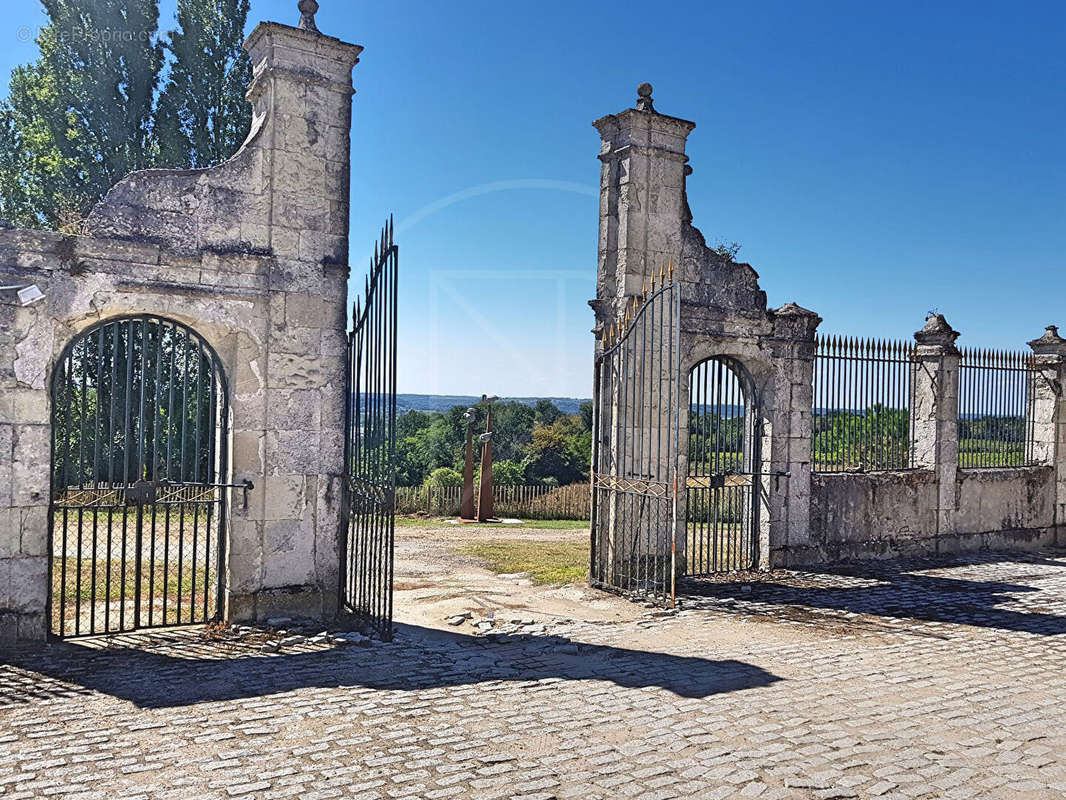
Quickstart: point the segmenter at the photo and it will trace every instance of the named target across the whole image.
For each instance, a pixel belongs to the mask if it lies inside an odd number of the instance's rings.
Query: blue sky
[[[908,337],[934,307],[962,332],[961,345],[1018,347],[1051,323],[1066,324],[1066,5],[1059,3],[674,2],[667,8],[640,3],[544,2],[321,2],[319,29],[367,47],[354,72],[351,250],[354,277],[360,286],[368,249],[385,214],[394,212],[402,268],[400,391],[516,395],[588,395],[596,247],[598,139],[590,120],[633,104],[637,82],[653,82],[657,110],[698,122],[688,144],[693,168],[688,192],[696,222],[708,239],[739,240],[773,306],[791,299],[822,314],[824,333]],[[259,19],[296,22],[295,2],[253,1],[250,24]],[[16,34],[11,47],[0,48],[0,75],[37,52]],[[13,30],[41,22],[40,10],[28,2],[6,9]],[[173,2],[163,2],[163,25],[172,23]]]

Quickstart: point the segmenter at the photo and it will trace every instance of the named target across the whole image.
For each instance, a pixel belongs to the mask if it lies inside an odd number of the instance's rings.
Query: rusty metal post
[[[483,445],[480,466],[481,471],[477,519],[483,523],[493,518],[492,444],[492,402],[490,399],[487,403],[486,428],[482,437]]]
[[[463,520],[475,520],[473,477],[472,434],[472,425],[473,409],[469,409],[463,416],[466,421],[466,432],[465,455],[459,517]]]

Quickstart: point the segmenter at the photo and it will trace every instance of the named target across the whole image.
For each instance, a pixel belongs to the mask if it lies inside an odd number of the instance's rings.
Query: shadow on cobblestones
[[[1038,582],[1066,577],[1066,556],[1059,554],[984,553],[938,559],[914,559],[886,562],[865,562],[801,571],[776,571],[745,576],[750,581],[686,580],[680,588],[691,604],[697,606],[709,599],[736,605],[737,609],[759,611],[777,605],[932,622],[983,627],[1042,635],[1066,634],[1066,599],[1055,593],[1042,592]],[[982,565],[979,579],[962,578],[968,565]],[[953,577],[942,577],[928,572],[952,567]],[[1002,579],[988,580],[990,574]]]
[[[736,660],[714,660],[574,642],[559,636],[502,635],[489,639],[401,624],[393,642],[369,647],[320,647],[269,654],[203,641],[194,629],[161,641],[146,634],[123,636],[118,646],[99,647],[71,641],[24,649],[0,658],[0,706],[98,692],[121,698],[145,708],[160,708],[214,701],[250,698],[313,687],[358,687],[404,691],[497,681],[602,680],[626,687],[659,687],[684,697],[696,698],[772,684],[780,678],[756,666]]]

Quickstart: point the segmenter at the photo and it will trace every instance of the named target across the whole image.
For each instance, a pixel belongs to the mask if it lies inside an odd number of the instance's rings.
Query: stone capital
[[[952,328],[943,315],[938,313],[930,313],[927,317],[925,323],[922,328],[914,333],[914,338],[918,346],[917,355],[922,356],[959,355],[959,351],[955,346],[955,342],[960,333]]]
[[[816,329],[823,320],[818,314],[793,302],[788,302],[776,309],[770,311],[774,327],[774,334],[777,338],[794,340],[799,342],[814,341]]]
[[[1058,361],[1066,361],[1066,340],[1059,335],[1057,326],[1049,325],[1042,336],[1027,343],[1032,350],[1034,355],[1038,357],[1042,363],[1052,363]]]
[[[653,109],[650,84],[642,83],[638,88],[638,97],[636,106],[614,114],[605,115],[592,123],[602,136],[601,159],[628,148],[644,149],[674,154],[683,156],[687,137],[695,126],[695,122],[662,114]]]
[[[351,71],[364,48],[318,32],[274,22],[260,22],[244,41],[244,48],[248,53],[253,65],[253,80],[248,92],[253,93],[263,74],[268,73],[289,77],[294,80],[337,86],[342,89],[351,87]]]

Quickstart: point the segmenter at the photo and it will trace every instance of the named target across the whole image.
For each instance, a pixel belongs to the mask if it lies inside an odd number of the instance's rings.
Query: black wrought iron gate
[[[743,365],[729,357],[714,357],[698,364],[689,372],[688,442],[688,465],[686,483],[686,574],[695,576],[755,568],[758,555],[758,494],[760,427],[754,387]]]
[[[190,327],[151,314],[108,319],[81,333],[63,351],[52,374],[52,444],[50,534],[50,590],[51,632],[57,636],[112,633],[140,628],[205,622],[217,616],[223,575],[224,483],[227,466],[227,390],[221,363],[206,341]]]
[[[345,610],[365,618],[382,639],[389,640],[392,634],[392,610],[395,484],[396,480],[395,428],[396,416],[396,354],[398,250],[394,242],[391,216],[375,248],[362,302],[357,301],[353,309],[353,321],[348,344],[346,431],[345,441],[347,529],[342,538],[340,600]]]
[[[673,599],[676,568],[677,479],[676,462],[680,400],[678,396],[679,372],[679,285],[671,282],[630,304],[622,320],[605,331],[603,351],[595,360],[593,419],[590,573],[590,585],[664,601]]]

